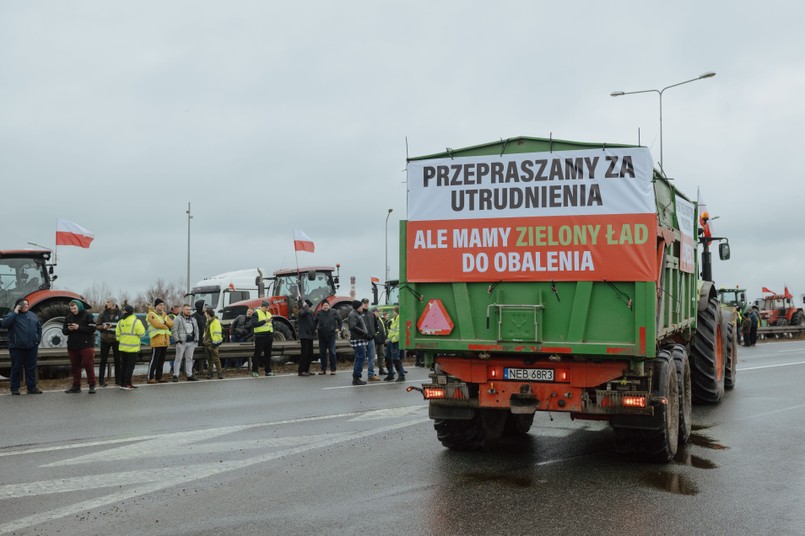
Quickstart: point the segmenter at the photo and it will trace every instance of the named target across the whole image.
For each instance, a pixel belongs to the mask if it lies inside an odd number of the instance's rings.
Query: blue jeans
[[[38,353],[38,348],[19,348],[9,349],[11,363],[10,382],[10,387],[11,391],[18,391],[20,387],[20,375],[21,369],[24,371],[27,389],[32,392],[36,387],[36,368]]]
[[[362,376],[363,367],[366,360],[367,354],[367,346],[363,345],[354,347],[355,356],[353,372],[353,379],[360,379]]]
[[[335,372],[337,367],[336,346],[336,334],[333,333],[329,335],[324,335],[319,337],[320,364],[322,372],[327,372],[328,364],[331,371]]]
[[[372,339],[368,341],[367,349],[368,363],[368,376],[375,376],[374,368],[376,356],[376,346],[375,341],[376,340]]]

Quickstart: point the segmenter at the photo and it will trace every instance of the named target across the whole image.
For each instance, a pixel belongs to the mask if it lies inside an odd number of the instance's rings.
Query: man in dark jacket
[[[316,329],[318,333],[321,371],[318,374],[323,375],[327,373],[328,363],[330,368],[330,375],[336,374],[337,363],[336,348],[336,342],[337,334],[341,327],[341,320],[336,310],[331,308],[329,302],[323,301],[321,307],[315,317]]]
[[[71,300],[69,304],[70,311],[66,317],[62,331],[67,337],[67,348],[70,361],[73,380],[72,387],[64,392],[69,393],[81,393],[81,372],[83,368],[86,373],[90,394],[94,394],[96,381],[94,369],[95,341],[96,324],[94,318],[84,307],[83,303],[78,300]]]
[[[12,395],[19,395],[20,381],[20,369],[24,370],[27,389],[28,394],[39,394],[43,392],[36,386],[36,369],[38,353],[38,346],[41,340],[42,332],[42,325],[37,315],[29,310],[29,302],[24,299],[18,299],[13,310],[8,313],[0,320],[0,324],[3,328],[8,329],[9,345],[9,351],[11,362],[10,387]]]
[[[198,300],[194,303],[195,311],[192,316],[195,318],[199,330],[198,334],[204,334],[206,327],[206,319],[204,311],[205,300]],[[203,372],[206,367],[206,356],[195,359],[194,371]],[[201,345],[201,339],[199,338],[197,342]]]
[[[353,385],[364,385],[367,383],[361,379],[364,365],[366,358],[366,350],[369,339],[373,339],[366,327],[363,316],[365,305],[363,302],[355,300],[353,303],[353,311],[350,312],[347,319],[350,332],[350,344],[355,354],[353,370]]]
[[[122,381],[121,356],[120,357],[119,346],[115,334],[115,328],[117,323],[121,318],[122,314],[119,308],[112,299],[107,299],[104,310],[100,315],[97,321],[97,326],[100,333],[100,362],[98,383],[100,387],[106,387],[105,378],[108,360],[110,350],[113,354],[114,372],[115,384],[119,386],[123,386]]]
[[[315,320],[311,308],[313,304],[309,299],[305,299],[302,303],[302,308],[299,310],[297,318],[297,328],[301,346],[301,352],[298,365],[298,376],[310,376],[309,370],[313,354],[313,340],[315,332]]]
[[[361,314],[364,320],[365,325],[369,335],[371,337],[367,342],[368,376],[368,381],[380,381],[379,376],[375,374],[374,368],[376,357],[376,348],[375,337],[377,333],[377,320],[373,312],[369,311],[369,300],[365,297],[362,302]]]

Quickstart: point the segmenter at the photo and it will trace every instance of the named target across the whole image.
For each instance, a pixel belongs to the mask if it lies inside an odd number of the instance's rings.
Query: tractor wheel
[[[670,461],[676,454],[679,442],[680,420],[680,397],[677,382],[677,371],[673,358],[668,350],[663,349],[653,361],[652,388],[652,398],[661,398],[662,402],[655,405],[655,417],[646,417],[647,423],[657,418],[659,426],[653,429],[645,428],[614,427],[616,447],[617,453],[642,460],[662,463]]]
[[[503,436],[515,437],[527,435],[533,423],[534,418],[534,414],[517,414],[509,413],[507,416],[503,432]]]
[[[725,333],[726,339],[724,344],[725,358],[725,377],[724,386],[726,390],[731,390],[735,387],[738,356],[738,348],[736,330],[736,325],[732,322],[727,322]]]
[[[294,340],[292,333],[288,326],[281,322],[273,322],[273,341],[280,341],[278,342],[286,341],[290,341]]]
[[[688,355],[685,347],[681,345],[675,345],[669,348],[675,365],[679,395],[679,429],[678,446],[684,446],[687,442],[692,430],[692,399],[691,370]]]
[[[802,311],[797,311],[792,315],[791,324],[792,325],[797,326],[801,326],[799,327],[805,326],[805,313],[804,315]]]
[[[350,335],[347,320],[348,315],[353,309],[351,305],[346,303],[337,303],[334,307],[337,313],[338,318],[341,323],[341,329],[337,335],[338,338],[345,339],[349,339]]]
[[[723,396],[724,392],[726,361],[724,347],[725,339],[722,331],[721,312],[717,298],[711,298],[706,309],[698,313],[696,333],[693,338],[691,348],[692,390],[694,402],[699,403],[714,404],[719,402]]]
[[[452,450],[488,450],[495,446],[502,435],[506,422],[507,412],[503,410],[479,409],[473,419],[468,420],[439,419],[434,421],[434,427],[437,433],[437,437],[444,446]]]
[[[65,348],[67,343],[67,337],[62,332],[65,318],[69,311],[68,302],[50,302],[38,307],[34,311],[42,324],[42,339],[40,343],[40,348]]]

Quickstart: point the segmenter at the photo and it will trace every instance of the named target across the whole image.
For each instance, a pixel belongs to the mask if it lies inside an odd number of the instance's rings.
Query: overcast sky
[[[714,265],[717,284],[747,286],[751,297],[759,297],[762,285],[781,291],[785,282],[795,294],[805,293],[802,134],[805,123],[805,6],[794,2],[508,2],[402,2],[136,1],[4,1],[0,2],[0,248],[23,248],[30,241],[53,248],[57,217],[72,220],[96,233],[91,249],[58,248],[58,286],[82,292],[96,282],[134,294],[156,279],[183,280],[186,271],[187,203],[192,203],[191,283],[220,272],[260,266],[270,270],[294,265],[292,229],[301,228],[316,242],[316,253],[299,253],[299,264],[341,264],[347,293],[349,275],[358,277],[358,294],[368,296],[370,275],[384,276],[384,224],[389,207],[389,258],[392,278],[398,275],[397,228],[405,213],[406,136],[411,157],[523,135],[620,144],[641,142],[659,159],[659,110],[657,94],[610,97],[610,91],[658,89],[714,70],[718,76],[667,90],[663,98],[663,146],[665,169],[682,191],[694,197],[698,187],[715,217],[716,234],[730,237],[733,259]]]

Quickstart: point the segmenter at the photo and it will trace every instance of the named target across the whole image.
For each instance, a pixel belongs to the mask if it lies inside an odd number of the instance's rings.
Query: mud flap
[[[654,415],[630,415],[626,414],[614,415],[610,420],[610,424],[614,427],[641,430],[660,430],[664,425],[663,413],[667,406],[653,401],[651,404],[654,410]]]
[[[442,419],[447,420],[472,420],[475,415],[475,409],[467,407],[448,406],[429,404],[429,419],[438,420]]]

